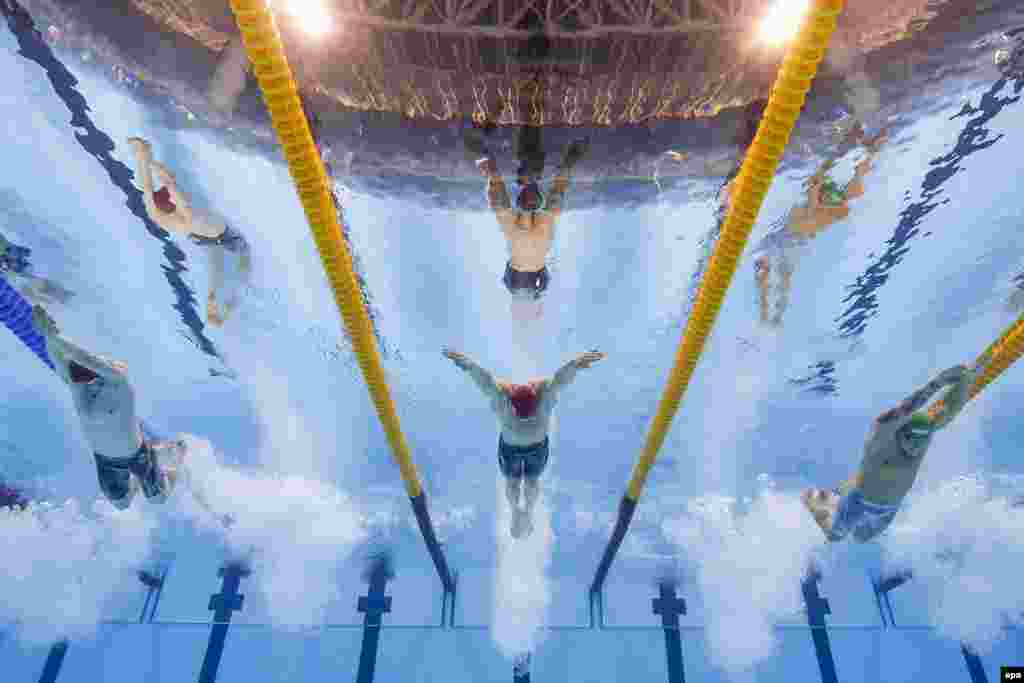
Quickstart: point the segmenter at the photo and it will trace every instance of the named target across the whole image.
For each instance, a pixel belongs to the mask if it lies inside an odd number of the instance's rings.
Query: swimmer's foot
[[[223,326],[226,316],[222,316],[218,313],[215,297],[211,295],[208,300],[207,307],[207,312],[208,322],[213,325],[218,327]]]
[[[806,489],[801,496],[802,501],[827,538],[831,538],[832,522],[838,503],[834,494],[820,489]]]

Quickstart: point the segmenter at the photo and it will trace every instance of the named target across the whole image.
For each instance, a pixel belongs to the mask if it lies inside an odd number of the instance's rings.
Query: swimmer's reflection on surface
[[[588,150],[588,140],[576,140],[565,149],[547,195],[541,189],[546,158],[540,127],[524,126],[518,135],[517,154],[519,161],[516,177],[514,206],[493,154],[488,149],[481,135],[473,130],[464,135],[465,148],[487,181],[488,202],[505,237],[509,253],[503,277],[504,286],[515,298],[527,301],[538,301],[549,286],[550,275],[545,263],[554,239],[555,224],[562,212],[574,168]],[[520,314],[534,317],[535,307],[526,307]]]

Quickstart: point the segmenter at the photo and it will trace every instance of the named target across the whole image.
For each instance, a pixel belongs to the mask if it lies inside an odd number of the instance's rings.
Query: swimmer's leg
[[[792,260],[788,256],[784,255],[782,259],[780,270],[780,284],[778,298],[776,305],[776,311],[771,323],[776,327],[781,326],[781,321],[789,302],[792,284],[792,277],[795,270],[795,266]]]
[[[520,498],[520,488],[523,481],[521,478],[506,477],[506,496],[510,506],[512,507],[513,511],[518,510]]]
[[[209,246],[208,250],[209,268],[209,289],[207,307],[208,322],[218,326],[223,325],[224,319],[217,310],[217,296],[222,292],[224,284],[224,249],[219,246]]]
[[[540,488],[539,483],[539,478],[528,477],[524,479],[524,499],[526,512],[531,515],[534,507],[539,497]]]
[[[250,250],[247,242],[237,251],[238,261],[239,281],[232,287],[230,293],[225,300],[223,321],[227,320],[238,306],[241,300],[243,294],[247,291],[251,281],[252,267]]]
[[[151,503],[164,503],[173,491],[183,459],[183,445],[179,442],[162,442],[149,443],[149,448],[132,464],[131,471],[138,479],[145,496]]]
[[[770,319],[770,279],[771,267],[770,262],[767,256],[760,256],[755,262],[755,280],[758,290],[758,298],[760,314],[760,322],[763,324],[768,324]]]
[[[520,523],[522,535],[529,535],[533,529],[533,511],[539,496],[540,489],[538,477],[526,477],[524,480],[524,496],[525,508],[522,513],[522,518]]]

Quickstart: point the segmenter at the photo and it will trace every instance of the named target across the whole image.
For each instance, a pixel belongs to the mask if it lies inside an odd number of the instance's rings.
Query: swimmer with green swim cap
[[[885,412],[876,419],[871,433],[865,444],[864,455],[859,471],[840,487],[831,490],[811,489],[804,491],[802,500],[830,541],[838,541],[850,535],[862,542],[872,540],[888,527],[913,484],[935,433],[950,423],[968,401],[971,386],[990,361],[990,356],[985,355],[973,368],[960,365],[947,369],[896,407]],[[931,415],[923,410],[935,394],[948,387],[940,406]]]

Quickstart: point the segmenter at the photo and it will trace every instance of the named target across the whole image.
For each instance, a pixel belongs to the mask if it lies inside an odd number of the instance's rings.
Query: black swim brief
[[[109,458],[98,453],[94,453],[100,487],[105,496],[114,503],[130,498],[132,492],[131,478],[132,474],[138,479],[146,497],[151,498],[163,495],[165,491],[164,478],[160,470],[154,453],[149,443],[144,441],[135,454],[127,458]]]
[[[509,261],[506,267],[503,278],[503,282],[510,293],[526,290],[532,293],[534,298],[538,298],[547,289],[550,277],[549,272],[546,267],[536,271],[525,272],[514,269]]]
[[[244,237],[228,225],[222,234],[215,238],[211,238],[193,233],[189,235],[189,239],[195,244],[199,246],[220,246],[229,252],[238,253],[243,253],[248,249],[248,245]]]
[[[522,478],[535,479],[540,477],[547,465],[549,453],[549,440],[546,436],[542,442],[525,446],[508,445],[499,435],[498,454],[499,467],[505,477],[515,479]]]

